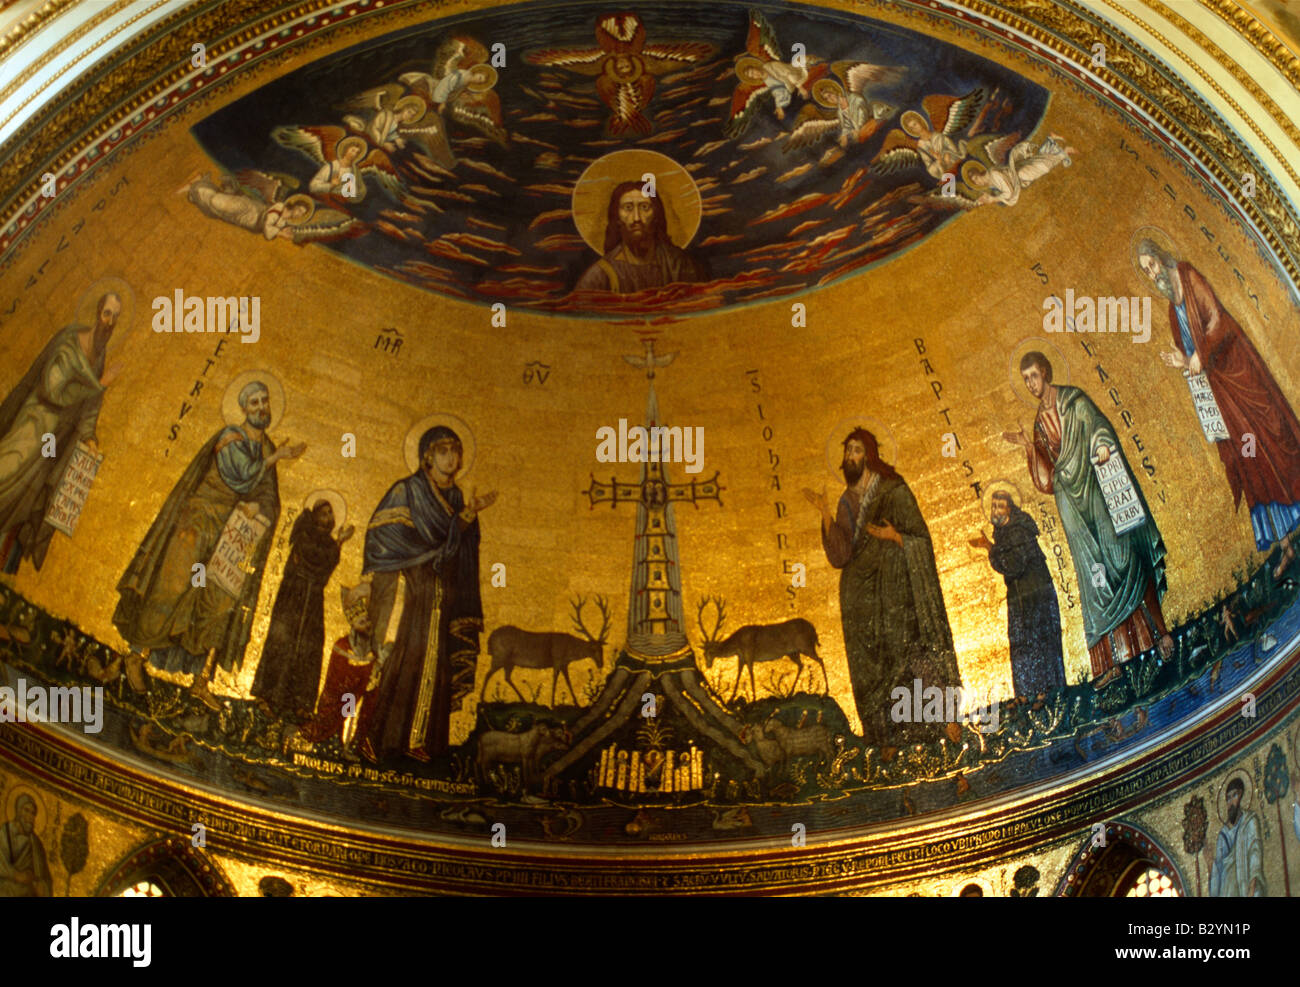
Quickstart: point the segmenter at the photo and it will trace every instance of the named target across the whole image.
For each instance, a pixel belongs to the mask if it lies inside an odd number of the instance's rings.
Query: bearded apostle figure
[[[243,423],[225,425],[204,444],[170,494],[117,587],[120,596],[112,621],[132,649],[124,661],[129,684],[138,691],[145,691],[144,654],[155,668],[194,675],[189,694],[214,710],[222,708],[208,687],[217,666],[232,672],[241,666],[251,628],[272,533],[281,511],[276,463],[301,456],[306,444],[275,446],[266,433],[273,418],[267,384],[253,379],[238,393],[238,405],[245,417]],[[264,525],[266,529],[251,551],[237,597],[219,584],[206,569],[235,511]]]
[[[1006,440],[1026,449],[1030,476],[1040,493],[1054,494],[1077,574],[1086,639],[1096,688],[1104,688],[1120,674],[1119,665],[1158,643],[1165,658],[1173,651],[1173,640],[1167,631],[1160,603],[1167,590],[1164,542],[1109,420],[1080,388],[1054,384],[1051,364],[1041,352],[1030,351],[1020,361],[1021,376],[1029,393],[1039,401],[1032,441],[1021,431],[1003,433]],[[1118,533],[1095,467],[1105,465],[1116,458],[1126,471],[1132,499],[1140,508],[1142,522]]]
[[[98,299],[94,326],[68,325],[50,341],[0,407],[0,564],[6,573],[16,573],[23,558],[40,570],[55,529],[44,521],[49,500],[79,441],[85,444],[93,456],[98,454],[96,426],[104,392],[120,371],[120,363],[105,369],[105,350],[123,306],[120,297],[111,291]],[[53,455],[48,455],[46,436],[53,435]]]
[[[43,843],[36,832],[37,806],[32,796],[23,791],[14,802],[14,817],[0,825],[0,897],[52,897],[52,880]]]
[[[1290,540],[1300,518],[1300,423],[1252,342],[1219,300],[1208,282],[1189,262],[1179,260],[1151,239],[1142,239],[1137,246],[1137,262],[1160,293],[1169,300],[1169,317],[1175,350],[1160,353],[1164,363],[1194,377],[1204,373],[1228,435],[1216,444],[1237,509],[1246,498],[1258,551],[1266,551],[1279,542],[1283,553],[1273,575],[1277,579],[1296,556]]]
[[[932,740],[935,725],[919,726],[891,721],[891,696],[897,687],[911,693],[918,678],[924,691],[936,686],[941,691],[961,686],[950,626],[938,577],[930,533],[911,490],[893,467],[880,458],[877,439],[871,431],[858,427],[845,438],[842,470],[847,486],[833,512],[825,495],[805,489],[804,495],[821,513],[823,546],[830,564],[841,571],[839,597],[846,653],[855,702],[867,744],[885,744]]]
[[[389,489],[371,517],[365,537],[363,575],[373,575],[370,608],[373,651],[379,652],[385,640],[400,578],[405,582],[404,600],[391,653],[383,661],[379,690],[371,700],[368,720],[357,727],[361,754],[372,762],[403,755],[425,762],[444,753],[449,747],[449,720],[453,707],[472,691],[483,618],[478,579],[480,530],[477,515],[496,500],[496,492],[466,498],[454,481],[462,465],[463,447],[457,432],[440,424],[422,433],[418,445],[418,468]]]
[[[1238,774],[1230,778],[1224,792],[1226,818],[1216,841],[1214,858],[1209,879],[1209,897],[1266,897],[1266,888],[1259,820],[1257,814],[1242,806],[1246,786]]]

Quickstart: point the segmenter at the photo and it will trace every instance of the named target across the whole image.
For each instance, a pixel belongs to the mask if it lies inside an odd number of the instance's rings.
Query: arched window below
[[[1173,880],[1157,867],[1147,866],[1142,870],[1124,893],[1126,897],[1182,897],[1181,893],[1174,885]]]
[[[1104,825],[1104,841],[1099,833],[1091,835],[1079,851],[1056,891],[1059,896],[1080,897],[1185,897],[1182,879],[1174,862],[1151,836],[1131,824],[1112,822]]]

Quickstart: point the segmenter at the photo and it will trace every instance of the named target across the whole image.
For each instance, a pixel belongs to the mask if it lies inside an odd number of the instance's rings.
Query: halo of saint
[[[22,785],[16,785],[8,792],[5,802],[5,814],[0,823],[17,817],[17,803],[21,796],[26,795],[30,797],[35,805],[36,813],[33,829],[34,833],[39,834],[43,831],[46,813],[43,800],[37,791],[28,786]]]
[[[625,182],[645,182],[647,175],[653,175],[655,192],[664,206],[669,238],[674,245],[682,249],[693,239],[700,225],[703,210],[700,191],[694,180],[684,167],[664,154],[640,149],[626,149],[609,153],[592,162],[575,183],[571,205],[575,225],[585,242],[598,254],[604,254],[610,195],[616,187]]]
[[[303,511],[311,511],[322,500],[328,501],[332,507],[335,523],[335,531],[340,530],[345,526],[347,517],[346,501],[339,491],[327,487],[310,492],[303,500]]]
[[[1021,340],[1012,348],[1008,363],[1009,384],[1017,399],[1031,408],[1037,408],[1040,402],[1027,392],[1019,365],[1026,352],[1037,351],[1043,353],[1051,363],[1053,375],[1052,383],[1058,386],[1070,385],[1069,364],[1062,350],[1051,341],[1041,336],[1031,336]]]
[[[114,354],[119,351],[132,328],[131,318],[134,311],[134,293],[127,281],[119,277],[111,276],[98,280],[80,296],[76,309],[76,323],[83,326],[95,326],[98,320],[100,299],[109,294],[116,295],[122,305],[112,334],[105,348],[106,354]]]
[[[1224,825],[1229,825],[1227,818],[1227,789],[1230,782],[1234,779],[1240,779],[1244,787],[1240,805],[1241,811],[1249,811],[1254,794],[1254,784],[1249,772],[1242,768],[1237,768],[1226,775],[1218,787],[1215,799],[1216,812],[1220,823]]]
[[[414,474],[420,467],[418,452],[420,439],[428,430],[441,425],[452,429],[459,437],[462,447],[461,466],[455,477],[458,483],[470,472],[474,464],[476,448],[473,432],[463,419],[453,414],[439,412],[426,416],[415,423],[407,433],[403,445],[404,460],[407,467]]]
[[[236,375],[227,386],[222,399],[222,418],[227,424],[238,425],[242,424],[247,416],[239,401],[240,394],[244,387],[254,381],[259,381],[266,387],[270,405],[271,419],[267,429],[274,428],[282,420],[285,409],[285,393],[282,384],[274,374],[265,370],[249,370]]]
[[[866,429],[876,437],[880,459],[891,465],[896,465],[898,448],[897,441],[891,428],[880,419],[870,415],[857,415],[843,418],[831,429],[826,441],[826,464],[831,474],[837,480],[843,483],[844,475],[841,467],[844,461],[844,442],[847,435],[859,426]]]
[[[1130,260],[1144,290],[1150,293],[1156,293],[1151,280],[1139,264],[1138,251],[1141,244],[1145,241],[1150,241],[1171,256],[1179,257],[1179,252],[1174,243],[1173,239],[1160,227],[1149,225],[1141,227],[1134,232],[1130,242]]]
[[[992,521],[992,498],[995,493],[1004,493],[1012,495],[1015,505],[1024,509],[1024,499],[1020,486],[1013,481],[1006,479],[997,479],[984,486],[981,496],[981,504],[983,513],[986,520]]]

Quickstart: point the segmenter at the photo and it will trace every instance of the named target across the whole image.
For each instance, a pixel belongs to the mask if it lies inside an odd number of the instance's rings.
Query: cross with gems
[[[638,512],[629,624],[629,644],[645,643],[661,654],[663,646],[670,644],[675,648],[686,645],[681,604],[681,590],[672,504],[689,503],[698,508],[700,500],[713,500],[721,505],[717,470],[711,479],[676,483],[668,481],[659,453],[663,444],[652,441],[645,445],[646,454],[639,483],[623,482],[612,476],[607,484],[592,477],[587,493],[592,509],[598,504],[638,503]],[[648,435],[654,437],[659,417],[653,382],[656,368],[666,367],[677,354],[655,355],[652,340],[646,340],[644,356],[623,356],[629,364],[645,370],[649,382],[646,418]]]
[[[766,770],[764,763],[740,739],[743,726],[718,705],[702,685],[692,649],[685,633],[682,611],[681,578],[675,533],[674,504],[712,500],[721,505],[717,470],[710,480],[671,483],[664,470],[661,442],[642,443],[643,458],[640,483],[625,483],[612,476],[607,484],[593,478],[586,492],[593,508],[599,503],[637,503],[637,521],[628,613],[628,636],[598,697],[572,725],[573,744],[546,768],[545,777],[553,781],[595,755],[599,746],[612,740],[626,749],[641,718],[634,713],[650,688],[662,693],[664,700],[682,714],[687,738],[694,736],[700,744],[726,751],[758,779]],[[659,415],[653,381],[656,369],[667,366],[676,354],[655,355],[652,341],[646,342],[644,355],[623,357],[631,365],[645,370],[648,381],[646,420],[650,429],[658,428]]]

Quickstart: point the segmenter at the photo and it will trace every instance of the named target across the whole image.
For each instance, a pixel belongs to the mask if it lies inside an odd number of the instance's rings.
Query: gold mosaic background
[[[269,369],[283,384],[287,400],[272,437],[309,443],[305,456],[279,469],[282,505],[297,508],[309,491],[328,486],[344,492],[350,523],[362,524],[389,485],[407,472],[401,448],[410,425],[431,412],[452,412],[471,425],[478,453],[463,487],[501,492],[481,524],[485,625],[564,629],[570,594],[604,592],[614,602],[613,644],[624,626],[633,519],[629,511],[589,510],[584,493],[591,472],[609,473],[594,457],[596,428],[644,414],[644,380],[621,359],[640,345],[624,326],[511,311],[506,329],[490,327],[490,311],[400,285],[319,248],[272,244],[204,218],[174,189],[211,163],[186,132],[190,123],[294,66],[260,71],[117,161],[63,208],[4,275],[5,303],[34,277],[9,321],[0,387],[10,388],[96,280],[122,276],[134,289],[129,338],[114,340],[126,370],[108,392],[98,428],[103,464],[74,539],[57,536],[43,570],[3,578],[30,599],[102,640],[123,646],[111,623],[115,584],[170,489],[200,444],[220,426],[225,382],[248,369]],[[965,541],[987,522],[967,483],[1012,478],[1035,517],[1039,509],[1019,451],[1000,440],[1004,428],[1033,422],[1033,407],[1013,384],[1008,360],[1024,338],[1041,335],[1042,300],[1049,291],[1128,296],[1143,291],[1128,254],[1134,229],[1158,225],[1205,276],[1254,342],[1286,394],[1300,395],[1295,310],[1281,282],[1209,195],[1134,131],[1040,68],[939,29],[937,36],[1008,64],[1054,92],[1040,133],[1059,132],[1079,151],[1071,168],[1054,171],[1010,209],[979,209],[875,270],[805,296],[808,327],[790,328],[789,299],[670,323],[657,347],[680,355],[656,382],[661,407],[674,424],[705,426],[705,476],[720,469],[724,506],[677,514],[686,607],[708,592],[726,596],[731,627],[804,615],[819,628],[832,692],[856,730],[836,600],[837,577],[822,555],[815,514],[798,493],[803,486],[839,491],[826,460],[826,442],[846,419],[890,426],[892,460],[916,493],[929,525],[964,681],[1006,696],[1009,679],[1003,582]],[[1127,436],[1136,430],[1157,469],[1158,486],[1140,477],[1170,553],[1166,615],[1173,621],[1232,585],[1232,570],[1256,561],[1247,513],[1234,513],[1218,457],[1202,439],[1182,381],[1157,359],[1169,338],[1164,306],[1153,303],[1151,343],[1088,336],[1094,358],[1070,335],[1050,340],[1065,357],[1057,379],[1084,387],[1119,428],[1134,466],[1141,460]],[[43,789],[44,839],[59,890],[90,894],[103,874],[150,833]],[[179,288],[196,295],[261,295],[262,339],[255,346],[228,341],[199,398],[189,396],[217,337],[157,336],[148,331],[149,301]],[[950,895],[972,880],[1005,895],[1016,867],[1031,862],[1049,893],[1086,833],[1011,859],[885,890]],[[1182,802],[1199,792],[1210,808],[1211,844],[1218,825],[1212,804],[1226,774],[1267,751],[1269,740],[1228,767],[1133,815],[1170,853],[1178,849]],[[76,810],[90,819],[93,862],[66,885],[57,861],[55,821]],[[247,697],[284,558],[272,553],[242,674],[218,677],[219,692]],[[360,576],[360,534],[347,544],[326,598],[327,641],[345,632],[336,586]],[[1068,681],[1088,677],[1081,617],[1061,599]],[[269,871],[241,858],[214,858],[242,895]],[[302,893],[362,893],[367,889],[278,870]],[[1270,894],[1284,882],[1272,806],[1265,852]],[[783,490],[772,492],[757,401],[773,431]],[[790,612],[782,559],[805,562],[809,580]],[[956,431],[975,476],[939,454],[942,434]],[[377,331],[398,327],[406,339],[398,358],[373,348]],[[523,365],[538,359],[554,368],[545,386],[523,384]],[[1126,431],[1104,393],[1114,385],[1136,422]],[[1295,719],[1273,734],[1295,768]],[[464,738],[473,722],[473,700],[452,721],[452,743]],[[507,587],[490,588],[486,575],[498,560],[508,567]],[[1204,223],[1233,257],[1225,264],[1200,232]],[[3,792],[36,780],[6,768]],[[339,455],[344,432],[358,436],[356,459]],[[184,403],[191,404],[174,443],[166,438]],[[1260,302],[1258,311],[1232,272],[1235,265]],[[923,338],[933,375],[922,368],[916,338]],[[763,395],[753,395],[749,370],[757,370]],[[942,381],[944,402],[936,402],[929,381]],[[1051,279],[1045,287],[1031,269],[1037,262]],[[777,521],[774,498],[789,510]]]

